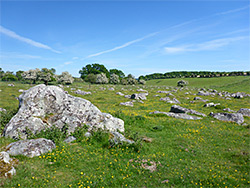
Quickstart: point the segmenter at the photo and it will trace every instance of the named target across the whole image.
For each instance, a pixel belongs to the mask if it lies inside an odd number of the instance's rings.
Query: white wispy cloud
[[[166,47],[164,48],[165,52],[170,54],[184,52],[191,52],[202,51],[211,50],[215,50],[224,46],[226,46],[232,43],[233,42],[246,39],[249,39],[249,36],[240,36],[242,37],[237,37],[225,38],[217,39],[209,41],[203,43],[195,44],[188,44],[176,47]]]
[[[22,54],[15,52],[1,52],[0,58],[15,59],[39,59],[42,57],[33,55],[27,54]]]
[[[224,15],[233,13],[238,12],[243,10],[248,9],[250,8],[250,6],[246,6],[239,8],[227,11],[221,12],[214,15]]]
[[[101,55],[107,53],[118,50],[124,48],[133,44],[144,40],[155,35],[159,33],[160,32],[156,32],[152,33],[143,37],[127,42],[125,44],[115,47],[111,49],[100,52],[87,56],[87,58],[89,58]]]
[[[0,33],[1,33],[15,39],[26,43],[30,45],[34,46],[38,48],[41,48],[49,50],[56,53],[62,53],[59,51],[55,50],[47,45],[37,42],[25,37],[23,37],[15,33],[15,32],[5,28],[1,26],[0,27]]]
[[[72,61],[68,61],[64,63],[64,65],[68,65],[74,63]]]

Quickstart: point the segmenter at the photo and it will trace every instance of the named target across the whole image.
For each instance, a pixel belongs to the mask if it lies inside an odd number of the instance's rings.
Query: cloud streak
[[[0,27],[0,33],[4,34],[5,35],[20,41],[28,44],[35,47],[40,48],[46,49],[56,53],[62,53],[59,51],[55,50],[47,45],[34,41],[28,38],[23,37],[10,30],[5,28],[1,26]]]
[[[101,55],[107,53],[115,51],[126,47],[138,42],[142,41],[146,39],[154,36],[160,32],[155,32],[153,33],[152,33],[143,37],[130,41],[122,45],[115,47],[111,49],[100,52],[87,56],[87,58],[89,58]]]
[[[226,46],[236,41],[247,39],[249,39],[249,36],[240,36],[242,37],[237,37],[225,38],[213,40],[198,44],[192,44],[175,47],[165,47],[164,49],[166,53],[171,54],[185,52],[193,52],[202,51],[215,50],[224,46]]]

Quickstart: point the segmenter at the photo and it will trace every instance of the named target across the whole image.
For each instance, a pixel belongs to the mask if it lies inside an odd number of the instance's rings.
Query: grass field
[[[125,135],[138,141],[138,145],[134,146],[124,145],[111,148],[107,147],[108,135],[102,134],[97,135],[90,139],[82,137],[69,145],[59,141],[55,150],[39,157],[29,158],[20,156],[14,157],[19,160],[19,164],[16,168],[17,173],[12,179],[0,179],[0,186],[5,187],[110,187],[210,187],[250,187],[249,171],[250,137],[249,131],[250,123],[250,117],[245,117],[245,125],[239,125],[235,123],[219,121],[208,116],[196,121],[176,119],[162,115],[148,115],[155,110],[168,112],[172,105],[165,102],[159,101],[160,97],[153,97],[157,94],[165,98],[164,93],[157,93],[158,90],[167,90],[166,86],[176,86],[178,79],[168,79],[164,80],[154,80],[148,81],[146,86],[130,86],[90,85],[77,83],[70,87],[92,92],[92,95],[83,96],[72,93],[69,87],[65,89],[71,94],[89,100],[103,112],[109,113],[124,120],[125,124]],[[194,94],[198,92],[195,88],[209,88],[221,91],[237,92],[238,91],[250,93],[250,77],[225,77],[223,78],[194,78],[186,79],[189,83],[189,95],[185,94],[187,90],[183,90],[173,94],[182,103],[179,105],[208,114],[212,112],[221,112],[223,108],[230,108],[237,111],[241,108],[250,108],[250,98],[226,100],[218,97],[202,96],[203,99],[207,99],[211,102],[220,103],[220,107],[204,108],[204,102],[189,103],[194,98]],[[0,82],[0,107],[10,110],[18,107],[18,101],[14,98],[20,95],[18,89],[29,89],[30,85],[16,83],[14,87],[8,87],[6,82]],[[120,102],[125,102],[130,100],[115,94],[119,91],[125,94],[134,94],[139,87],[145,89],[150,93],[144,103],[135,102],[133,107],[118,106]],[[0,138],[0,148],[14,141],[6,138]],[[114,87],[116,91],[101,90],[100,87]],[[156,171],[152,172],[144,167],[156,165]],[[141,141],[142,137],[153,138],[151,143]]]

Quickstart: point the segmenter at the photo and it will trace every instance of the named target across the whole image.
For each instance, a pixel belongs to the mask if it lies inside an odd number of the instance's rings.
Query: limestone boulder
[[[219,120],[223,121],[227,121],[236,122],[238,124],[242,124],[244,122],[244,118],[242,114],[240,113],[215,113],[211,112],[209,115]]]
[[[43,138],[37,138],[39,139],[23,140],[18,141],[10,144],[6,147],[6,152],[12,156],[21,155],[29,157],[39,156],[45,153],[47,153],[51,151],[56,147],[53,141]]]
[[[186,108],[176,105],[172,105],[174,106],[171,106],[170,112],[177,113],[187,113],[201,116],[206,117],[206,115],[204,114],[191,109]]]
[[[250,117],[250,109],[246,108],[242,108],[236,113],[239,113],[243,115],[244,116],[246,116]]]
[[[15,166],[18,162],[18,160],[10,158],[9,154],[6,152],[2,151],[1,153],[0,151],[0,178],[3,177],[11,177],[16,174],[16,169],[15,171],[14,164]]]
[[[192,116],[184,113],[179,113],[167,112],[156,111],[148,113],[151,114],[163,114],[167,116],[172,117],[179,119],[195,120],[203,119],[201,118],[196,116]]]
[[[107,113],[103,113],[94,105],[89,101],[82,98],[77,97],[67,94],[62,88],[55,86],[47,86],[43,84],[31,88],[23,93],[19,96],[19,111],[10,121],[5,127],[3,133],[4,137],[10,137],[16,139],[27,139],[27,130],[31,131],[34,135],[42,130],[49,128],[53,125],[58,128],[63,128],[67,123],[68,127],[68,133],[74,132],[75,128],[84,126],[85,124],[91,128],[99,128],[111,131],[117,131],[124,132],[124,124],[123,120],[114,117]]]

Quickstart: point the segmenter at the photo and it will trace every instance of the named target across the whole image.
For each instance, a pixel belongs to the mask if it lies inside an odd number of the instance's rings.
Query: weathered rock
[[[8,86],[12,87],[16,86],[13,84],[8,84]]]
[[[6,112],[6,109],[2,108],[0,108],[0,112]]]
[[[171,106],[170,112],[177,113],[187,113],[201,116],[206,117],[206,115],[202,113],[198,112],[194,110],[185,108],[177,105],[172,105],[174,106]]]
[[[136,94],[132,94],[130,98],[132,99],[141,100],[146,100],[147,98],[145,97],[149,94],[147,93],[138,93],[140,94],[134,93]]]
[[[155,111],[153,112],[148,113],[151,114],[164,114],[170,117],[178,118],[179,119],[183,119],[194,120],[203,119],[201,118],[196,116],[192,116],[184,113],[180,113],[166,112]]]
[[[244,122],[244,118],[242,114],[240,113],[215,113],[211,112],[209,115],[219,120],[226,121],[230,121],[235,122],[239,124],[242,124]]]
[[[233,110],[230,109],[230,108],[227,108],[223,109],[223,111],[232,112],[237,112]]]
[[[172,92],[170,91],[157,91],[157,93],[165,93],[166,94]]]
[[[15,160],[12,159],[7,152],[2,151],[1,153],[0,151],[0,178],[3,177],[11,177],[16,174],[16,169],[15,171],[14,165],[17,164],[18,160],[15,159]]]
[[[26,90],[20,89],[17,91],[21,93],[25,91]]]
[[[107,90],[113,91],[116,90],[112,87]]]
[[[236,113],[239,113],[243,115],[244,116],[246,116],[250,117],[250,109],[246,108],[242,108]]]
[[[220,105],[220,103],[215,104],[212,102],[210,103],[208,103],[203,106],[206,107],[214,107]]]
[[[87,132],[83,135],[88,138],[92,136],[93,135],[89,132]]]
[[[77,139],[73,136],[70,136],[64,140],[64,142],[69,143],[75,141]]]
[[[144,92],[148,93],[148,91],[140,88],[141,89],[137,89],[137,92]]]
[[[197,95],[203,96],[207,96],[211,95],[214,96],[216,94],[214,93],[209,92],[199,91]]]
[[[76,91],[75,90],[75,94],[86,95],[93,94],[90,92],[86,92],[79,89]]]
[[[124,95],[124,97],[130,99],[131,97],[131,95]]]
[[[135,142],[126,138],[121,134],[118,132],[110,132],[110,133],[112,137],[110,140],[110,141],[112,144],[116,144],[125,143],[123,142],[130,144],[134,143]]]
[[[239,92],[232,94],[231,96],[235,98],[239,99],[243,98],[243,94]]]
[[[19,155],[23,155],[29,157],[39,156],[43,154],[52,151],[55,147],[56,149],[55,143],[54,145],[53,141],[43,138],[37,138],[39,139],[23,140],[18,141],[10,144],[6,147],[6,152],[13,156]]]
[[[194,100],[202,100],[202,98],[200,97],[194,97],[193,101]]]
[[[5,126],[3,134],[5,137],[9,137],[17,139],[19,138],[26,139],[27,135],[26,129],[28,129],[34,134],[35,134],[47,128],[49,128],[53,125],[58,128],[63,128],[66,123],[69,126],[68,131],[69,133],[74,132],[75,128],[83,126],[85,124],[90,127],[97,128],[105,129],[110,131],[114,131],[118,130],[122,132],[124,131],[124,124],[123,120],[114,117],[107,113],[103,113],[95,106],[87,100],[77,97],[72,96],[68,94],[62,89],[56,86],[46,86],[42,84],[29,89],[19,96],[19,105],[20,107],[18,113],[11,119],[9,123]]]
[[[118,92],[115,94],[122,96],[124,96],[124,94],[120,92]]]
[[[128,102],[120,103],[120,105],[125,106],[129,106],[133,107],[133,102],[129,101]]]
[[[160,101],[165,101],[165,102],[173,104],[173,103],[176,104],[180,104],[180,102],[175,98],[171,99],[168,97],[164,97],[166,98],[160,98]]]

